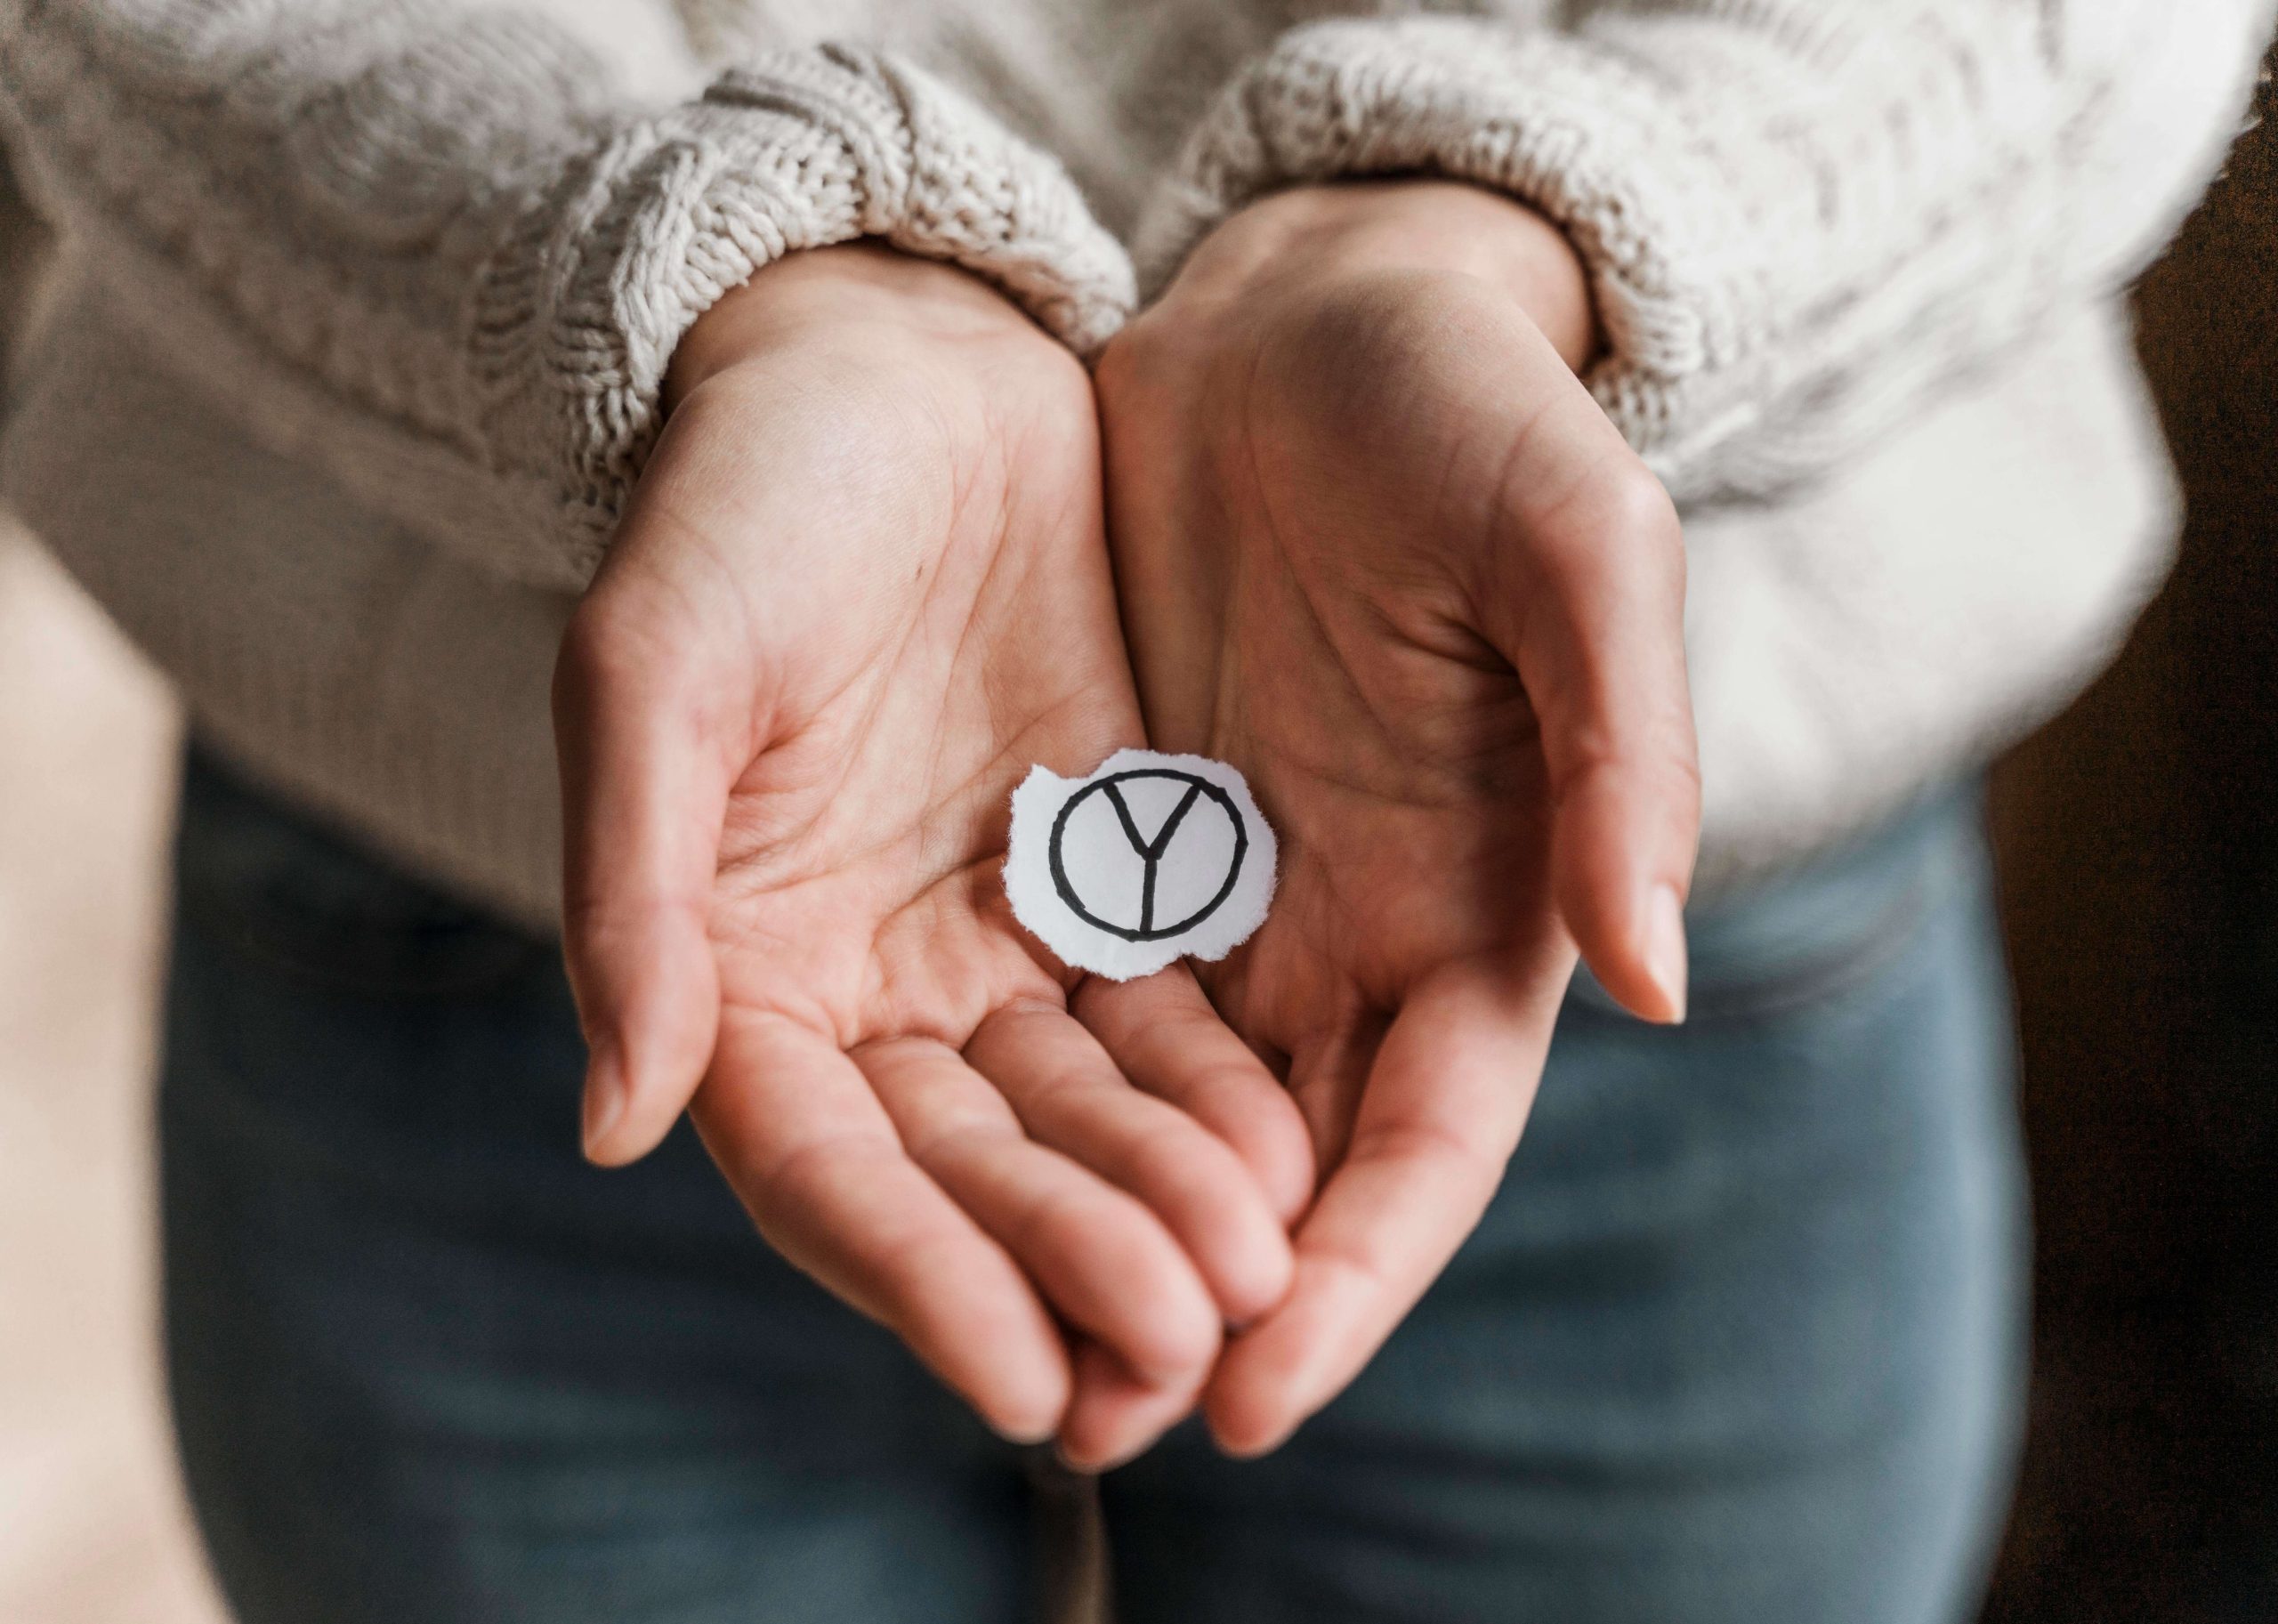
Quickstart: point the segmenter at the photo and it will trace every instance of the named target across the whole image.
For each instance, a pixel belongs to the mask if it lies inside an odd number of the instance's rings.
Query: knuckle
[[[573,613],[558,648],[552,683],[552,702],[558,720],[589,716],[635,685],[653,682],[668,671],[669,642],[650,634],[619,594],[604,587],[587,595]]]
[[[1527,586],[1523,597],[1534,602],[1539,612],[1560,618],[1586,644],[1614,605],[1641,613],[1671,639],[1681,636],[1686,566],[1677,515],[1659,480],[1632,458],[1589,476],[1535,532],[1517,562]]]
[[[938,1095],[930,1100],[921,1097],[907,1102],[911,1118],[901,1129],[908,1153],[919,1165],[946,1179],[978,1174],[1022,1139],[1011,1111],[992,1095],[956,1101]],[[1048,1224],[1055,1216],[1041,1208],[1031,1216],[1038,1225]]]
[[[1134,1148],[1135,1184],[1164,1222],[1191,1247],[1205,1252],[1231,1242],[1248,1216],[1242,1192],[1248,1176],[1232,1151],[1200,1128],[1187,1131],[1167,1126]]]
[[[1640,564],[1682,569],[1682,533],[1676,512],[1664,487],[1642,461],[1624,449],[1602,460],[1556,509],[1547,528],[1550,540],[1575,568],[1600,567],[1634,570]]]
[[[1459,277],[1430,270],[1385,270],[1352,275],[1301,308],[1281,335],[1288,374],[1302,395],[1325,404],[1345,403],[1369,419],[1369,408],[1415,392],[1441,371],[1443,358],[1474,343],[1503,337],[1476,332],[1483,319],[1474,308]]]
[[[1134,1358],[1153,1374],[1188,1369],[1210,1359],[1218,1334],[1218,1319],[1208,1297],[1187,1264],[1176,1244],[1152,1215],[1134,1202],[1117,1201],[1113,1213],[1104,1208],[1086,1215],[1094,1266],[1102,1281],[1113,1282],[1118,1335]]]
[[[570,877],[578,883],[565,885],[561,915],[565,954],[575,962],[599,967],[643,959],[660,924],[673,923],[691,910],[686,899],[650,891],[632,892],[594,886],[591,876],[581,872]]]
[[[1466,331],[1484,317],[1473,280],[1458,273],[1425,267],[1397,267],[1348,272],[1309,307],[1306,336],[1320,343],[1334,343],[1366,364],[1431,350],[1473,335]]]
[[[1475,1136],[1436,1121],[1377,1124],[1355,1133],[1348,1151],[1348,1159],[1410,1168],[1436,1189],[1441,1199],[1450,1209],[1482,1209],[1504,1175],[1511,1150],[1502,1135]]]
[[[1681,812],[1688,822],[1698,824],[1703,802],[1703,783],[1696,750],[1692,747],[1689,731],[1684,746],[1663,755],[1661,772],[1664,781],[1663,803]]]
[[[1126,1154],[1128,1164],[1151,1187],[1175,1197],[1208,1183],[1207,1166],[1216,1143],[1207,1131],[1172,1106],[1159,1111],[1148,1110],[1144,1119],[1133,1124],[1128,1132]]]
[[[1169,1160],[1159,1162],[1131,1182],[1157,1216],[1200,1262],[1233,1248],[1246,1229],[1246,1213],[1238,1185],[1224,1177],[1229,1168],[1173,1166]]]
[[[606,672],[610,658],[607,612],[588,596],[574,612],[561,639],[553,673],[551,696],[556,717],[582,714],[591,709],[607,686]]]
[[[1077,1248],[1085,1245],[1122,1240],[1126,1231],[1121,1214],[1103,1207],[1084,1187],[1055,1180],[1044,1187],[1029,1191],[1010,1216],[1006,1235],[1016,1252],[1025,1256]]]
[[[797,1213],[825,1207],[838,1181],[882,1151],[883,1146],[849,1134],[831,1134],[795,1146],[770,1162],[740,1163],[732,1176],[747,1206],[764,1225],[779,1213]]]
[[[1220,1318],[1208,1297],[1198,1289],[1178,1289],[1159,1292],[1159,1311],[1140,1321],[1144,1339],[1144,1361],[1153,1373],[1195,1372],[1208,1365],[1217,1352],[1224,1336]]]
[[[1663,551],[1676,552],[1681,545],[1681,528],[1675,505],[1662,483],[1635,455],[1620,457],[1605,482],[1603,523],[1638,542]]]

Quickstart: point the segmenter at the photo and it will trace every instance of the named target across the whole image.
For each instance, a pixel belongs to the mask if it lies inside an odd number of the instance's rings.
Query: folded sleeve
[[[1764,497],[1859,455],[1951,378],[2007,354],[2057,313],[2114,289],[2143,267],[2188,211],[2236,133],[2270,17],[2263,0],[1587,0],[1555,24],[1493,16],[1376,18],[1301,27],[1240,71],[1194,133],[1142,224],[1140,263],[1157,282],[1225,214],[1274,188],[1353,176],[1425,173],[1460,178],[1518,197],[1563,225],[1587,264],[1606,343],[1587,380],[1609,414],[1680,498]]]
[[[271,449],[312,463],[394,522],[499,576],[549,587],[578,586],[596,565],[658,428],[660,380],[681,335],[720,295],[785,253],[866,237],[973,270],[1079,351],[1104,341],[1131,302],[1129,263],[1062,170],[945,85],[886,54],[837,45],[757,56],[726,73],[697,101],[659,109],[627,105],[609,65],[540,17],[417,0],[0,0],[0,129],[77,264],[160,356]]]

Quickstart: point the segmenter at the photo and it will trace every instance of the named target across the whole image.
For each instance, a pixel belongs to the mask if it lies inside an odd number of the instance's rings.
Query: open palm
[[[1329,1177],[1297,1236],[1297,1281],[1286,1304],[1229,1349],[1208,1398],[1220,1439],[1241,1451],[1269,1447],[1353,1376],[1477,1222],[1516,1143],[1579,941],[1616,993],[1656,1019],[1681,1014],[1683,971],[1674,913],[1689,873],[1698,803],[1681,646],[1682,560],[1668,501],[1578,382],[1569,363],[1503,287],[1468,271],[1420,265],[1417,230],[1298,238],[1277,218],[1256,249],[1225,227],[1159,304],[1119,339],[1100,369],[1117,570],[1151,740],[1241,766],[1281,836],[1282,876],[1272,914],[1253,941],[1206,978],[1216,1004],[1244,1037],[1279,1054]],[[1520,231],[1556,235],[1501,200],[1466,193],[1453,200],[1461,260],[1510,218]],[[1338,194],[1324,207],[1337,216],[1382,193]],[[1418,194],[1391,192],[1396,220]]]
[[[763,272],[676,361],[677,404],[619,538],[566,641],[557,693],[569,829],[565,940],[594,1053],[587,1143],[597,1160],[624,1160],[652,1145],[693,1093],[699,1131],[771,1242],[852,1303],[885,1321],[1001,1430],[1107,1455],[1187,1407],[1218,1352],[1222,1318],[1254,1315],[1279,1298],[1290,1268],[1281,1223],[1306,1190],[1304,1139],[1269,1075],[1220,1023],[1183,970],[1126,986],[1080,987],[1016,927],[1000,879],[1011,789],[1035,763],[1077,773],[1141,735],[1102,538],[1095,412],[1081,368],[996,295],[961,273],[862,249],[825,251]]]

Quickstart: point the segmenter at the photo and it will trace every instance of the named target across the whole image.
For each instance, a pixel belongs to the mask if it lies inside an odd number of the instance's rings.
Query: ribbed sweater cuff
[[[1296,29],[1236,77],[1206,117],[1151,206],[1139,234],[1139,259],[1151,286],[1159,286],[1203,236],[1232,212],[1274,189],[1351,177],[1417,174],[1463,179],[1518,198],[1558,223],[1574,242],[1589,271],[1606,348],[1587,382],[1634,447],[1658,461],[1737,431],[1754,407],[1718,373],[1742,359],[1755,303],[1746,279],[1715,275],[1710,268],[1749,266],[1749,197],[1710,135],[1677,111],[1668,88],[1620,55],[1551,32],[1466,20],[1335,22]]]
[[[723,75],[700,101],[625,130],[530,217],[534,230],[491,269],[479,331],[493,336],[488,369],[497,378],[545,376],[554,388],[548,412],[567,530],[581,576],[595,564],[658,430],[660,384],[676,344],[699,315],[763,266],[792,252],[868,238],[966,268],[992,283],[1080,354],[1106,342],[1134,302],[1133,274],[1122,246],[1093,220],[1077,187],[1056,161],[1019,141],[942,83],[876,53],[831,45],[760,58]]]

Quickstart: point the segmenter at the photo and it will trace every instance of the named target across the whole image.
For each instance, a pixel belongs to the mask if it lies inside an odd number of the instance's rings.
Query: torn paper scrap
[[[1017,919],[1070,966],[1119,981],[1151,974],[1183,956],[1218,960],[1249,936],[1265,918],[1275,886],[1276,840],[1238,770],[1206,757],[1124,748],[1086,778],[1070,780],[1038,764],[1014,791],[1006,885]]]

